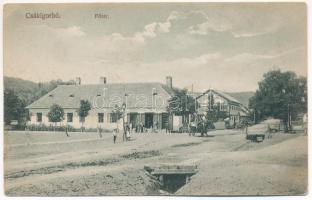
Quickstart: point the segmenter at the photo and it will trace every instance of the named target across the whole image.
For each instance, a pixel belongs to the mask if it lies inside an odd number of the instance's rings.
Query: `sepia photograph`
[[[244,2],[104,3],[8,3],[3,5],[3,171],[4,195],[8,197],[71,197],[106,196],[232,196],[304,196],[308,194],[308,18],[308,5],[304,2]]]

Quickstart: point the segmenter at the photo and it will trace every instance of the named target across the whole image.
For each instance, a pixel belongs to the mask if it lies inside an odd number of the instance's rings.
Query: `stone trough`
[[[149,175],[151,175],[153,179],[155,178],[159,181],[161,188],[162,189],[170,193],[174,193],[175,192],[184,185],[188,183],[190,180],[191,176],[197,173],[198,169],[196,165],[169,165],[161,164],[163,165],[153,166],[144,166],[145,171],[147,171]]]

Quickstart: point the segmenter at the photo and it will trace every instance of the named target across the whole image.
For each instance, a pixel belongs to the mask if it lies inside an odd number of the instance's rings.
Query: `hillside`
[[[255,93],[256,92],[251,92],[247,91],[249,92],[240,92],[226,93],[228,94],[235,98],[236,99],[240,102],[245,106],[248,107],[249,98],[251,98]]]
[[[8,77],[4,76],[4,90],[10,90],[14,91],[15,96],[16,95],[28,105],[50,91],[57,87],[57,85],[64,84],[73,84],[73,81],[71,81],[65,82],[61,80],[53,80],[49,82],[41,83],[36,83],[31,81],[25,80],[18,78]]]
[[[21,79],[17,78],[8,77],[4,77],[4,89],[6,90],[10,90],[14,91],[14,95],[15,93],[20,99],[24,100],[27,104],[32,102],[35,98],[34,95],[36,95],[36,94],[39,89],[39,88],[38,84],[31,81]]]

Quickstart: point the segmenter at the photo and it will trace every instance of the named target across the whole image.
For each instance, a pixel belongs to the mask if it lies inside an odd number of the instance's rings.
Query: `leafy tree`
[[[212,121],[215,122],[219,120],[220,119],[224,119],[228,117],[228,115],[227,111],[220,110],[220,104],[219,102],[215,104],[214,104],[211,109],[210,108],[207,112],[207,119]]]
[[[5,124],[9,125],[13,119],[18,121],[18,126],[20,127],[25,126],[26,122],[27,110],[26,112],[25,105],[25,101],[21,100],[15,93],[13,90],[11,90],[5,89],[4,94],[4,120]]]
[[[209,111],[215,110],[215,106],[214,108],[215,103],[214,99],[214,95],[210,92],[208,95],[209,105],[208,104]]]
[[[121,119],[122,117],[123,129],[122,127],[123,133],[123,141],[126,140],[126,135],[125,122],[125,118],[124,118],[126,115],[125,111],[126,107],[126,104],[124,103],[120,106],[116,104],[114,107],[112,114],[112,116],[116,121],[118,124],[117,120]]]
[[[195,106],[197,105],[197,108],[199,104],[197,103],[196,105],[195,100],[195,99],[187,94],[187,89],[174,89],[174,96],[169,100],[169,104],[168,109],[169,113],[174,114],[178,116],[182,116],[183,120],[184,123],[185,121],[185,119],[190,115],[188,114],[192,114],[196,112],[196,110]]]
[[[85,120],[85,119],[88,115],[90,110],[91,110],[91,103],[87,100],[81,100],[80,102],[80,106],[78,110],[77,111],[79,118],[80,116],[80,121],[82,125],[81,128],[83,132],[83,128]]]
[[[220,119],[225,119],[227,116],[227,112],[225,111],[220,110],[220,102],[215,103],[214,97],[213,93],[209,93],[208,95],[208,99],[209,103],[208,106],[208,110],[206,114],[207,119],[214,122],[218,121]]]
[[[55,128],[57,124],[57,122],[59,122],[63,121],[64,117],[64,111],[62,107],[56,104],[54,104],[50,107],[50,111],[48,113],[48,117],[50,122],[54,122],[55,124]],[[66,135],[68,136],[67,132]]]
[[[279,70],[274,70],[264,74],[264,78],[259,84],[259,88],[249,102],[249,107],[253,109],[255,113],[256,120],[260,120],[264,119],[268,117],[272,117],[280,119],[284,122],[285,128],[285,132],[289,130],[291,123],[290,119],[296,119],[299,113],[307,112],[307,81],[305,77],[299,77],[293,72],[288,71],[286,72],[282,72]]]

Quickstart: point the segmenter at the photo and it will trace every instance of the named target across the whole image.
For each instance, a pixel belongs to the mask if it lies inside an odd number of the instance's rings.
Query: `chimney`
[[[76,85],[81,85],[81,78],[80,77],[76,77]]]
[[[166,85],[170,88],[172,88],[172,77],[171,76],[167,76],[166,79]]]
[[[99,81],[101,85],[102,84],[106,84],[107,82],[107,78],[105,77],[100,77]]]

